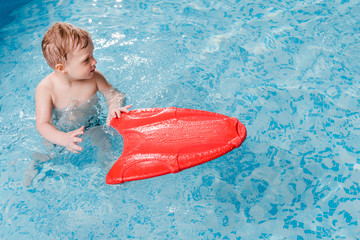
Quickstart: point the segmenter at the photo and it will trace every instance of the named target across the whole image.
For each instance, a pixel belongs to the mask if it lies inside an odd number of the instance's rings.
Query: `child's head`
[[[42,43],[42,48],[43,54],[49,66],[55,69],[56,64],[60,63],[62,64],[66,64],[69,54],[76,49],[82,49],[86,48],[91,40],[89,33],[85,30],[68,23],[58,22],[51,26],[45,34]]]

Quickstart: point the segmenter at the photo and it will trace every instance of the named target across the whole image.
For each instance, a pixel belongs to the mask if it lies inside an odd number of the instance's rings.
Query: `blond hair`
[[[68,59],[69,53],[73,51],[79,47],[82,49],[86,48],[91,40],[90,34],[85,30],[68,23],[61,22],[57,22],[48,29],[44,36],[42,43],[42,51],[45,58],[47,62],[50,67],[55,68],[56,64],[60,63],[65,64]]]

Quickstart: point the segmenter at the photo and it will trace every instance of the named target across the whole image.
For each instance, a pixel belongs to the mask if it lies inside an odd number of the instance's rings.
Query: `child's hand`
[[[109,113],[107,119],[107,125],[110,125],[110,121],[114,118],[120,118],[121,114],[121,112],[129,113],[129,109],[131,108],[131,105],[129,105],[119,108],[117,108],[109,110]]]
[[[65,142],[66,149],[74,153],[78,153],[84,149],[78,145],[76,144],[83,141],[82,140],[79,136],[80,134],[81,136],[84,132],[85,127],[83,125],[82,127],[73,131],[65,133],[65,136],[63,141]]]

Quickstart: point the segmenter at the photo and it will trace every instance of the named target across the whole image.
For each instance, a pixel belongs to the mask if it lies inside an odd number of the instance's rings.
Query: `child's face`
[[[87,47],[83,49],[78,48],[73,51],[69,56],[67,63],[65,65],[66,70],[68,75],[71,79],[76,80],[89,79],[93,76],[96,66],[95,66],[97,62],[93,56],[93,52],[94,48],[92,41],[90,41]]]

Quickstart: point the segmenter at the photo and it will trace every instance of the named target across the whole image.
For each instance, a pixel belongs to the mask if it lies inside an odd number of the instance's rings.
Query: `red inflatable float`
[[[107,175],[106,180],[106,184],[119,184],[127,181],[131,181],[154,177],[170,173],[175,173],[180,171],[212,160],[240,146],[246,137],[246,128],[238,119],[215,113],[199,110],[176,108],[172,107],[170,108],[156,108],[135,110],[118,118],[112,119],[111,124],[123,137],[124,143],[123,152],[121,156],[115,163]]]

